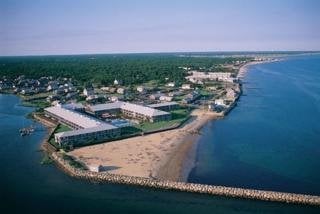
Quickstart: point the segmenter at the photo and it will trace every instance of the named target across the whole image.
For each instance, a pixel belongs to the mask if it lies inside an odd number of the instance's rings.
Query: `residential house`
[[[92,87],[86,87],[88,88],[84,88],[83,93],[84,95],[88,97],[89,96],[95,95],[94,94],[94,88]]]
[[[123,88],[118,88],[117,91],[118,94],[125,94],[125,89]]]
[[[181,87],[182,89],[187,90],[192,89],[190,84],[183,84]]]
[[[145,92],[145,88],[143,86],[139,86],[138,85],[137,90],[139,93],[144,93]]]
[[[175,87],[175,83],[174,82],[170,82],[166,85],[169,87]]]
[[[173,97],[171,96],[167,96],[163,95],[159,97],[160,102],[161,101],[165,101],[169,102],[172,101]]]

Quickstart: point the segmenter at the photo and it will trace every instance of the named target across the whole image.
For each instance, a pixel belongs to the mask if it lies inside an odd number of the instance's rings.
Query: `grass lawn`
[[[50,103],[45,100],[41,99],[39,100],[27,101],[23,101],[22,104],[24,106],[30,107],[45,108],[50,106]]]
[[[69,127],[63,124],[59,124],[57,128],[54,133],[58,133],[67,131],[71,131],[72,129]]]
[[[140,129],[144,132],[156,131],[157,130],[169,128],[179,125],[188,119],[190,112],[189,110],[185,108],[181,108],[173,111],[171,111],[172,116],[172,120],[168,121],[162,121],[153,123],[149,122],[145,122],[135,126],[136,128]]]
[[[48,96],[52,94],[51,92],[42,92],[44,93],[39,93],[32,95],[22,95],[22,98],[26,100],[40,99],[44,99],[48,97]]]
[[[54,138],[54,134],[67,131],[71,131],[72,129],[69,127],[65,125],[61,124],[60,123],[54,132],[49,139],[48,142],[52,145],[57,148],[60,148],[60,146],[56,143]]]
[[[62,154],[62,158],[70,164],[71,166],[75,168],[80,169],[86,170],[86,169],[85,165],[84,165],[73,158],[73,157],[66,154]]]
[[[201,91],[200,89],[200,93],[201,95],[207,97],[205,96],[210,96],[214,94],[210,91],[202,89]]]

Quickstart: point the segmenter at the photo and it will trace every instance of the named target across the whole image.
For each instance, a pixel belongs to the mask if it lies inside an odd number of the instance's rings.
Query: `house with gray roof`
[[[107,113],[113,114],[117,113],[121,113],[126,117],[137,119],[143,121],[148,121],[153,122],[165,120],[170,120],[171,118],[171,114],[167,112],[146,106],[131,103],[127,102],[123,102],[119,101],[119,102],[108,103],[89,106],[87,109],[87,111],[99,117],[104,114]]]

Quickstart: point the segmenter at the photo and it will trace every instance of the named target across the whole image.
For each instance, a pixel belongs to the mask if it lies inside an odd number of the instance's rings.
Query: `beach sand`
[[[239,68],[239,73],[238,71],[237,77],[241,79],[244,78],[245,75],[248,70],[249,67],[253,65],[259,64],[263,64],[268,63],[280,61],[281,60],[277,58],[275,59],[271,59],[260,61],[253,61],[246,63]]]
[[[192,112],[191,117],[183,127],[172,130],[141,136],[110,142],[80,148],[68,153],[88,166],[102,165],[103,169],[111,173],[116,174],[162,179],[176,181],[185,181],[194,164],[197,139],[199,135],[199,129],[209,121],[222,116],[221,114],[197,109]]]

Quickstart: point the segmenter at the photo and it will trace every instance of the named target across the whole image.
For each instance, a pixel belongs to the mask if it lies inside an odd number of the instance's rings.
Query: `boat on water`
[[[19,131],[21,136],[24,136],[29,135],[34,132],[35,128],[35,127],[31,125],[30,127],[21,128]]]

